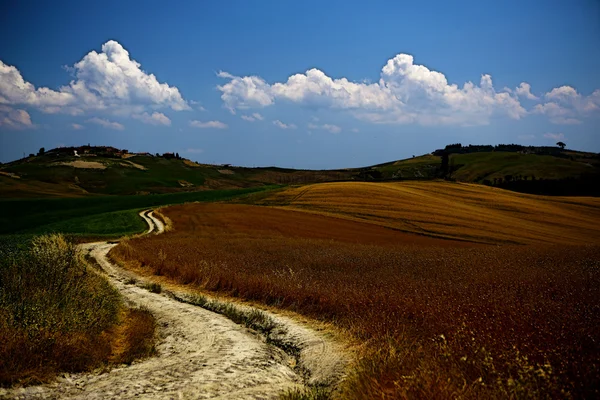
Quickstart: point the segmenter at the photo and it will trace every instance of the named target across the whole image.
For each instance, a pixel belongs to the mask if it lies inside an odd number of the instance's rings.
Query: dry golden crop
[[[598,322],[600,315],[600,248],[598,244],[598,201],[594,199],[540,198],[468,185],[436,184],[345,184],[314,185],[284,191],[262,202],[306,211],[232,204],[188,204],[163,209],[175,229],[164,235],[130,240],[115,248],[111,255],[133,268],[139,268],[206,290],[215,291],[290,309],[334,324],[366,344],[352,376],[347,379],[340,395],[346,398],[430,398],[583,397],[598,396],[600,357]],[[586,245],[568,245],[580,239]],[[505,243],[536,243],[523,246]],[[445,236],[461,240],[440,239]],[[422,235],[404,232],[414,230]]]
[[[507,243],[530,244],[534,243],[579,244],[600,244],[600,199],[588,197],[554,197],[529,195],[473,184],[440,182],[364,183],[356,182],[352,183],[342,182],[310,185],[284,190],[261,200],[259,204],[275,206],[340,217],[358,221],[367,221],[398,230],[431,236],[498,244]]]

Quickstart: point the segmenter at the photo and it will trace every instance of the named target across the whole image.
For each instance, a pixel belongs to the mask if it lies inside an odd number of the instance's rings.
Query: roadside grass
[[[129,308],[122,311],[121,319],[123,322],[114,328],[114,338],[112,344],[112,353],[108,361],[113,364],[130,364],[137,359],[153,356],[156,352],[154,337],[156,322],[151,313],[143,306],[138,308]]]
[[[362,349],[356,368],[343,384],[340,397],[350,399],[377,398],[589,398],[599,396],[600,349],[597,322],[600,318],[600,249],[597,236],[590,237],[594,244],[582,246],[546,245],[543,240],[529,245],[484,245],[406,234],[373,224],[273,208],[222,204],[190,204],[163,209],[175,228],[167,234],[130,240],[111,251],[111,256],[131,268],[140,268],[202,289],[289,309],[333,324],[354,336]],[[530,240],[528,232],[517,225],[513,232],[514,241]],[[572,232],[556,222],[557,235]]]
[[[141,287],[153,293],[160,294],[162,291],[162,286],[158,283],[152,282],[144,285]]]
[[[256,309],[246,309],[228,302],[223,302],[216,299],[209,299],[201,295],[191,295],[184,298],[180,297],[175,297],[175,299],[181,302],[192,304],[225,316],[232,321],[264,334],[265,334],[269,340],[269,335],[277,326],[273,319],[263,312]]]
[[[223,201],[255,192],[272,189],[274,187],[259,187],[255,188],[148,195],[74,198],[46,199],[24,199],[0,200],[0,235],[20,233],[35,234],[57,232],[63,232],[73,235],[98,236],[108,236],[112,237],[141,232],[146,227],[137,215],[140,210],[150,207],[188,202],[200,202]]]
[[[153,317],[142,310],[129,310],[125,308],[117,291],[102,277],[88,268],[74,246],[58,234],[34,237],[23,236],[1,237],[0,245],[0,386],[10,386],[17,383],[25,385],[46,382],[62,371],[75,372],[86,371],[116,363],[129,362],[135,358],[150,355],[153,347],[154,321]]]
[[[311,388],[290,390],[281,395],[280,398],[282,400],[329,400],[331,397],[331,392],[328,388],[322,387],[309,387]]]

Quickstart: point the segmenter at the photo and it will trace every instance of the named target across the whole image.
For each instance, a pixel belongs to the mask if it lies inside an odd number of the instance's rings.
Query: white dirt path
[[[175,299],[185,299],[187,294],[175,292],[152,293],[142,287],[143,279],[112,264],[107,258],[108,251],[117,244],[99,242],[81,245],[81,248],[97,260],[112,283],[130,304],[147,307],[157,320],[157,356],[104,372],[77,374],[67,374],[50,384],[0,391],[0,398],[101,399],[126,399],[130,398],[161,399],[265,399],[278,398],[283,391],[308,385],[335,383],[341,378],[348,359],[341,346],[324,335],[298,323],[290,318],[268,313],[280,326],[278,330],[282,340],[300,350],[298,354],[290,355],[266,342],[264,337],[241,326],[221,315]],[[164,232],[164,225],[150,212],[141,212],[141,216],[150,224],[149,232]]]

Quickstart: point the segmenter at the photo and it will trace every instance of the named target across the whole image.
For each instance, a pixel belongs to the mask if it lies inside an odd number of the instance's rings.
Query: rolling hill
[[[102,195],[138,195],[256,187],[275,184],[300,184],[339,181],[391,181],[443,179],[485,184],[518,191],[542,194],[583,195],[600,195],[598,186],[593,183],[600,179],[600,155],[556,148],[536,148],[511,145],[511,147],[487,146],[451,147],[421,156],[360,168],[329,170],[298,170],[273,167],[251,168],[222,165],[199,164],[170,153],[152,155],[147,153],[132,153],[110,147],[95,147],[59,148],[0,165],[0,198],[57,197],[82,197]],[[448,156],[448,165],[444,169],[442,162],[444,151]]]

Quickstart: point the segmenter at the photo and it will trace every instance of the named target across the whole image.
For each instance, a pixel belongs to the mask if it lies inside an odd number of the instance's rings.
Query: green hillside
[[[0,166],[0,198],[56,197],[84,197],[96,195],[139,195],[257,187],[268,185],[326,181],[350,179],[352,174],[348,171],[316,171],[283,169],[274,167],[262,168],[248,168],[225,165],[213,165],[201,164],[169,155],[129,154],[115,149],[110,152],[105,151],[112,148],[83,146],[79,148],[79,156],[74,156],[74,148],[64,149],[54,149],[41,155],[35,155]]]
[[[492,152],[488,153],[454,154],[450,158],[450,163],[453,168],[452,178],[462,181],[482,183],[486,179],[491,181],[495,178],[503,178],[508,175],[515,176],[534,177],[538,179],[561,179],[578,177],[584,174],[598,171],[600,159],[592,157],[581,157],[579,160],[548,155],[525,154],[508,152]]]
[[[272,167],[256,168],[201,164],[184,159],[169,153],[164,155],[132,154],[110,147],[88,147],[54,149],[41,155],[35,155],[0,166],[0,198],[81,197],[104,195],[141,195],[259,187],[271,185],[301,184],[336,181],[378,181],[446,179],[492,185],[513,190],[544,194],[556,194],[599,195],[592,187],[594,181],[600,180],[600,154],[560,149],[556,147],[527,147],[516,145],[478,146],[463,146],[456,144],[426,155],[360,168],[336,170],[296,170]],[[442,167],[442,154],[447,156],[447,167]]]
[[[545,154],[535,154],[512,151],[491,151],[467,153],[449,154],[449,165],[448,172],[445,176],[441,170],[442,156],[430,154],[378,165],[370,167],[381,174],[381,179],[389,180],[404,179],[431,179],[444,177],[448,179],[467,182],[491,184],[499,180],[511,179],[532,180],[558,180],[600,177],[600,155],[593,153],[579,152],[564,150],[553,155]]]

